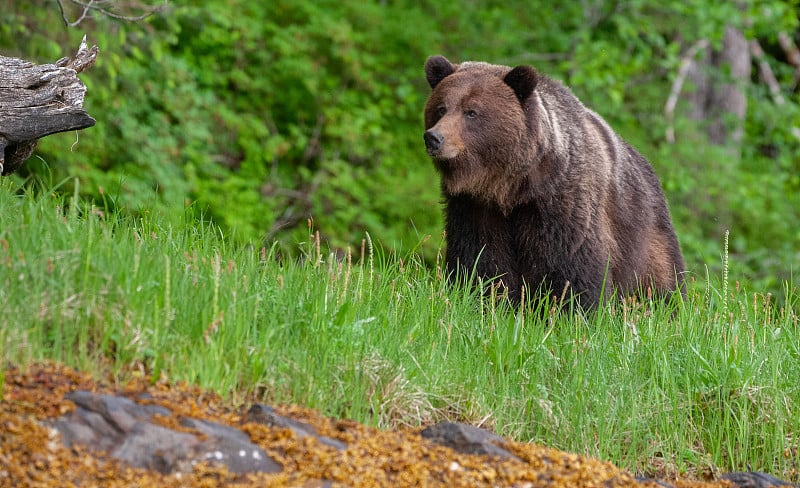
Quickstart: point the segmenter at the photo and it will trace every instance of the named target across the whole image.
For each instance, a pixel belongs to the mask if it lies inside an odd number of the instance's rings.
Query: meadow
[[[233,405],[256,399],[270,403],[295,403],[383,428],[416,427],[446,418],[481,425],[514,439],[601,458],[638,473],[666,475],[759,469],[796,482],[800,425],[800,292],[794,282],[786,282],[781,295],[746,289],[730,275],[726,243],[720,243],[721,276],[694,269],[686,298],[665,304],[660,301],[611,300],[596,312],[584,313],[556,299],[533,300],[517,309],[498,300],[480,299],[482,291],[448,287],[440,261],[430,266],[413,251],[400,253],[381,245],[381,237],[365,234],[359,247],[330,249],[308,221],[308,239],[297,243],[299,258],[284,256],[278,246],[260,247],[237,244],[189,207],[180,223],[152,211],[135,217],[50,190],[34,192],[9,179],[0,180],[0,356],[4,364],[23,365],[50,359],[123,382],[138,374],[189,382],[222,393]],[[441,235],[420,238],[440,242]]]

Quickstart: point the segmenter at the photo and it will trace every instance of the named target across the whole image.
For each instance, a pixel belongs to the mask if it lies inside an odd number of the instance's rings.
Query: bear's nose
[[[444,137],[438,130],[430,129],[424,133],[424,137],[426,148],[429,154],[431,154],[439,150],[444,142]]]

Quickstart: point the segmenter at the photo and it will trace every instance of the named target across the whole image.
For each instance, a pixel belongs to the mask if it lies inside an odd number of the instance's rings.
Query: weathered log
[[[85,35],[73,59],[63,58],[53,64],[38,65],[19,59],[0,56],[0,175],[8,175],[19,169],[32,153],[38,139],[59,132],[84,129],[94,125],[95,121],[82,106],[87,87],[78,79],[77,74],[92,66],[97,58],[98,46],[87,47]]]

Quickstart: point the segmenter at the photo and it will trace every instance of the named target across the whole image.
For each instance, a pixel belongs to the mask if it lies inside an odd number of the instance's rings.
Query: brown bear
[[[618,136],[600,116],[583,105],[568,88],[527,66],[510,67],[478,62],[454,64],[441,56],[432,56],[425,63],[426,79],[433,90],[425,106],[425,146],[441,177],[445,209],[446,264],[452,280],[476,275],[485,279],[499,278],[513,302],[519,303],[523,287],[560,296],[565,289],[577,295],[581,308],[592,308],[612,292],[627,294],[642,292],[668,296],[683,287],[684,262],[660,183],[648,161]]]

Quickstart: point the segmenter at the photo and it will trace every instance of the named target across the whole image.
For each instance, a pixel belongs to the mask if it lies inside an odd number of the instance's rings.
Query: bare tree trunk
[[[721,50],[715,52],[709,47],[702,59],[693,63],[689,71],[689,79],[693,81],[696,90],[688,97],[691,103],[690,118],[707,122],[707,135],[711,143],[727,147],[738,157],[740,153],[747,107],[747,99],[745,91],[750,79],[751,59],[749,44],[740,30],[727,26]]]
[[[692,59],[687,78],[694,84],[694,91],[688,94],[687,98],[690,103],[689,117],[704,124],[707,140],[713,144],[721,147],[728,157],[705,160],[697,170],[715,172],[730,170],[732,165],[741,159],[745,119],[747,108],[746,88],[750,80],[751,63],[749,45],[741,31],[728,25],[720,50],[715,50],[708,44],[701,51],[702,55]],[[717,205],[718,209],[713,217],[720,235],[732,226],[732,215],[728,205]]]
[[[749,45],[742,32],[729,26],[726,30],[722,50],[712,56],[712,63],[719,68],[729,67],[731,80],[718,84],[709,95],[710,106],[712,117],[708,132],[711,142],[720,145],[733,144],[738,148],[741,144],[744,132],[744,123],[747,107],[747,99],[745,91],[750,79],[751,65],[751,59]],[[730,123],[727,119],[729,113],[733,118]]]
[[[85,85],[77,78],[77,74],[94,65],[98,50],[96,45],[88,49],[84,38],[76,55],[73,59],[63,58],[54,64],[37,65],[20,59],[0,56],[0,175],[8,175],[19,169],[32,153],[38,139],[54,133],[82,129],[93,126],[95,121],[82,106],[86,89]]]

